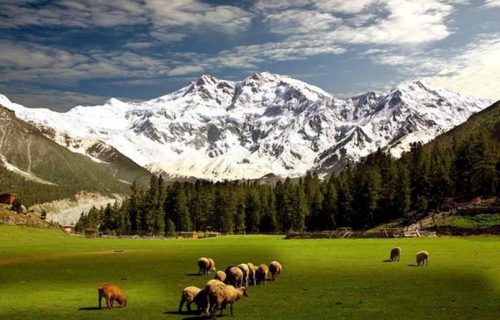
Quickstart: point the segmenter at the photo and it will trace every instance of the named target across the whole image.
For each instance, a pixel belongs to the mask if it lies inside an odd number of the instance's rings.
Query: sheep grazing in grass
[[[265,264],[261,264],[256,271],[256,284],[260,284],[263,283],[265,284],[268,278],[269,269],[267,265]]]
[[[191,312],[191,305],[194,301],[196,303],[198,311],[202,311],[202,310],[206,309],[206,302],[207,298],[206,297],[205,290],[203,290],[194,286],[191,286],[184,288],[182,293],[178,311],[181,312],[183,306],[186,302],[188,312]]]
[[[257,269],[256,265],[255,267],[252,263],[247,263],[247,265],[249,269],[249,283],[250,285],[254,285],[256,284],[255,275]]]
[[[199,274],[203,274],[203,275],[207,274],[210,267],[210,262],[207,258],[203,257],[199,259],[198,259],[197,263],[199,268]]]
[[[101,303],[103,296],[106,300],[106,305],[108,309],[112,309],[114,304],[115,299],[119,303],[121,307],[125,307],[127,304],[127,300],[125,296],[121,292],[118,286],[108,283],[104,283],[97,289],[98,293],[98,303],[100,310],[102,307]]]
[[[237,267],[232,267],[226,271],[226,283],[233,285],[235,287],[241,287],[243,284],[243,273],[241,269]]]
[[[247,297],[248,295],[247,289],[245,287],[237,288],[231,285],[227,285],[217,280],[210,280],[207,284],[205,289],[207,293],[209,309],[211,318],[215,320],[215,314],[218,307],[220,307],[221,311],[220,315],[223,316],[223,311],[228,304],[230,305],[231,316],[234,316],[233,309],[233,304],[244,296]]]
[[[247,264],[239,264],[237,267],[242,271],[243,275],[243,280],[242,278],[243,286],[248,287],[249,283],[249,276],[250,270]]]
[[[427,265],[428,263],[428,259],[429,255],[427,251],[421,251],[417,253],[416,258],[417,265],[420,266]]]
[[[396,247],[392,249],[390,253],[390,260],[394,262],[395,261],[400,261],[401,249],[400,247]]]
[[[272,261],[269,265],[269,271],[271,274],[272,280],[276,280],[278,275],[282,272],[283,268],[281,264],[277,261]]]
[[[217,271],[215,275],[215,279],[221,281],[221,282],[225,282],[226,278],[226,273],[222,271]]]
[[[210,265],[209,263],[208,273],[215,273],[216,271],[215,262],[212,258],[208,258]]]
[[[203,311],[207,316],[209,313],[211,304],[210,303],[210,295],[214,293],[224,289],[226,285],[225,283],[221,281],[216,279],[212,279],[207,282],[204,290],[205,294],[205,307]]]

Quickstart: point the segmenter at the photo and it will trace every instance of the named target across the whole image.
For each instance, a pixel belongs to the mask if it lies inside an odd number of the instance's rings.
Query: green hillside
[[[129,183],[119,180],[126,176],[127,168],[123,168],[121,173],[117,175],[118,170],[109,165],[94,162],[88,157],[74,153],[63,147],[46,137],[35,127],[17,118],[13,112],[0,106],[0,190],[17,193],[26,204],[31,204],[69,197],[82,190],[99,192],[104,194],[115,193],[129,193]],[[129,174],[129,177],[138,177],[137,171]],[[142,173],[146,178],[148,173]]]

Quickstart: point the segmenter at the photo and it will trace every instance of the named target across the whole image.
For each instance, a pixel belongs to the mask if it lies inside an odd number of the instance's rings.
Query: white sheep
[[[208,299],[209,308],[212,319],[215,319],[215,314],[218,306],[221,308],[221,316],[223,315],[223,311],[228,304],[230,305],[231,316],[234,316],[233,309],[233,304],[244,296],[247,297],[248,295],[247,289],[245,287],[237,288],[231,285],[227,285],[217,280],[212,280],[211,279],[212,283],[208,283],[205,289],[207,293]]]
[[[241,287],[243,283],[243,273],[241,269],[237,267],[230,267],[226,272],[226,283],[230,284],[236,287]]]
[[[251,285],[255,285],[256,283],[255,272],[256,274],[257,267],[255,266],[251,263],[247,263],[247,265],[249,269],[249,284]]]
[[[222,282],[225,282],[226,278],[226,273],[222,271],[217,271],[215,275],[215,279],[216,279]]]
[[[242,280],[243,286],[248,287],[249,283],[249,276],[250,270],[247,264],[239,264],[237,267],[241,270],[243,274],[243,278]]]
[[[197,287],[193,286],[189,286],[185,288],[184,289],[182,293],[178,311],[181,312],[183,307],[184,303],[186,303],[188,312],[191,312],[191,305],[194,301],[196,303],[199,311],[200,311],[204,308],[206,308],[206,300],[205,291]]]
[[[265,264],[261,264],[256,271],[256,284],[260,284],[263,283],[265,284],[268,278],[269,269],[267,265]]]
[[[272,261],[269,265],[269,270],[271,274],[272,278],[272,280],[276,280],[278,275],[282,272],[283,268],[281,264],[277,261]]]

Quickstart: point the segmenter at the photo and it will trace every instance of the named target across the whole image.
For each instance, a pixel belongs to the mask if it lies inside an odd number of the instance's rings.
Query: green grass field
[[[405,239],[313,240],[284,240],[278,236],[229,236],[216,239],[138,240],[87,239],[68,236],[57,230],[37,229],[0,225],[0,319],[200,319],[196,314],[176,314],[180,293],[185,286],[192,285],[202,287],[212,276],[197,276],[196,260],[202,256],[214,257],[219,268],[243,262],[268,263],[275,258],[283,263],[284,271],[277,281],[249,289],[249,297],[235,303],[235,319],[496,319],[500,313],[500,237]],[[129,305],[125,309],[96,310],[97,300],[96,287],[103,282],[117,283],[128,297]],[[430,254],[429,267],[414,267],[414,256],[418,250],[428,250]],[[402,260],[398,263],[384,262],[393,246],[402,246]]]

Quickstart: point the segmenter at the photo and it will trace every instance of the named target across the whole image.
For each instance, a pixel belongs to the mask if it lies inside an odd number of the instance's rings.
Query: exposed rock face
[[[403,83],[394,89],[381,94],[371,92],[345,100],[338,99],[316,87],[289,77],[262,72],[237,82],[220,80],[212,76],[205,75],[176,92],[141,103],[125,103],[113,98],[103,106],[84,107],[78,106],[65,113],[59,113],[44,109],[31,109],[12,103],[3,97],[4,104],[15,111],[21,117],[45,128],[48,137],[79,152],[95,157],[87,142],[98,141],[116,150],[152,172],[161,172],[173,177],[195,177],[213,180],[251,178],[258,178],[270,174],[294,177],[302,175],[312,169],[324,174],[341,167],[347,161],[356,160],[373,152],[379,148],[385,148],[397,157],[408,148],[411,142],[420,141],[425,142],[463,122],[472,114],[490,105],[490,101],[465,96],[418,81]],[[83,141],[79,145],[68,142],[67,135],[75,141]]]

